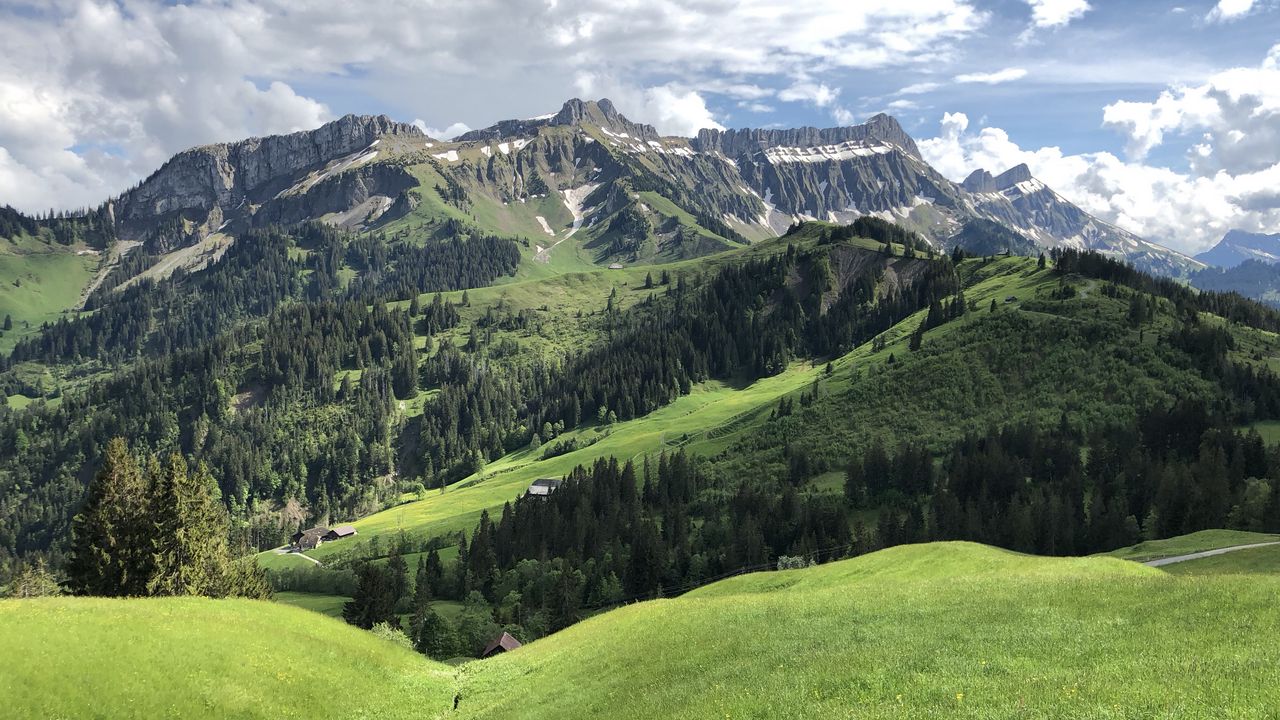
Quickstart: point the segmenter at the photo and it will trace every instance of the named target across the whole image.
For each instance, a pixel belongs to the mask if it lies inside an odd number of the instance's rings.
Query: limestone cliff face
[[[732,158],[747,156],[775,147],[791,147],[806,148],[837,145],[852,142],[878,141],[897,146],[912,156],[920,158],[919,150],[913,140],[893,117],[883,114],[878,114],[862,125],[821,129],[810,127],[787,129],[753,129],[725,130],[703,129],[692,141],[693,147],[700,152],[717,151]]]
[[[278,194],[294,185],[299,179],[338,159],[366,149],[385,136],[427,141],[426,136],[415,126],[394,122],[384,116],[346,116],[314,130],[200,147],[179,153],[137,187],[123,194],[115,204],[115,215],[121,236],[130,239],[147,239],[159,224],[178,219],[212,233],[225,223],[248,224],[260,205],[270,204]]]

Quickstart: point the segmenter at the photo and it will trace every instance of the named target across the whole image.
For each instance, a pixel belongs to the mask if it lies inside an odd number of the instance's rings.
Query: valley
[[[179,714],[533,717],[1077,716],[1264,717],[1275,693],[1272,603],[1280,555],[1271,544],[1151,568],[1141,562],[1269,541],[1280,533],[1280,311],[1203,281],[1217,270],[1091,217],[1019,166],[952,183],[926,162],[912,138],[887,114],[852,127],[710,131],[679,138],[627,119],[608,101],[570,100],[548,117],[504,122],[445,141],[383,116],[346,116],[312,131],[191,148],[95,211],[33,218],[9,210],[0,244],[0,314],[10,318],[0,348],[0,589],[24,599],[0,599],[0,642],[33,661],[5,669],[0,690],[24,716]],[[72,656],[94,665],[66,693],[55,673]],[[505,632],[525,647],[478,659]],[[153,660],[174,647],[178,672]]]

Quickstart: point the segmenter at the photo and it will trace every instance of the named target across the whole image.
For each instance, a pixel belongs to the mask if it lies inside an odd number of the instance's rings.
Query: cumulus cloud
[[[1202,85],[1170,88],[1150,102],[1119,101],[1104,108],[1104,124],[1123,133],[1128,139],[1127,153],[1131,159],[1141,159],[1171,136],[1198,134],[1200,140],[1188,150],[1189,161],[1198,173],[1207,175],[1222,169],[1234,173],[1261,170],[1280,160],[1280,68],[1277,64],[1280,48],[1277,44],[1258,67],[1234,68],[1217,73]]]
[[[1202,175],[1122,159],[1109,152],[1067,154],[1055,146],[1024,150],[1002,128],[986,127],[970,132],[969,119],[962,113],[945,113],[937,136],[917,142],[925,159],[946,176],[958,182],[974,169],[984,168],[996,173],[1025,162],[1033,174],[1067,199],[1100,218],[1146,238],[1192,255],[1210,247],[1232,228],[1274,233],[1280,226],[1280,198],[1274,189],[1280,186],[1280,161],[1254,171],[1231,173],[1224,170]]]
[[[1086,0],[1026,0],[1032,11],[1032,23],[1034,27],[1050,29],[1064,26],[1081,17],[1092,8]]]
[[[1211,22],[1230,21],[1240,18],[1250,13],[1257,3],[1253,0],[1220,0],[1208,15],[1206,19]]]
[[[777,96],[780,100],[789,102],[800,101],[807,101],[818,107],[824,107],[829,105],[839,96],[839,90],[830,88],[826,84],[807,81],[799,81],[780,91]]]
[[[316,126],[336,114],[321,98],[369,98],[340,110],[388,110],[438,128],[461,119],[473,125],[515,115],[551,111],[590,75],[598,87],[607,87],[624,112],[671,133],[718,125],[707,101],[711,94],[757,102],[773,97],[780,82],[835,69],[919,66],[947,59],[955,41],[974,33],[987,19],[969,0],[929,0],[925,2],[820,0],[804,3],[655,0],[641,5],[613,0],[466,0],[330,2],[223,0],[187,4],[152,0],[69,0],[37,7],[0,3],[7,47],[0,60],[0,196],[30,209],[92,204],[138,180],[176,151],[197,144]],[[836,94],[818,83],[806,101],[831,107]]]

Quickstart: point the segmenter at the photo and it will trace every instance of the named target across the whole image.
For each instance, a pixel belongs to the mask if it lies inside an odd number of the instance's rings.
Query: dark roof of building
[[[320,537],[330,531],[327,527],[317,526],[294,534],[293,538]]]
[[[490,642],[485,648],[480,657],[487,657],[499,651],[509,651],[521,647],[522,644],[507,632],[503,632],[501,636]]]
[[[533,495],[547,495],[559,487],[563,482],[559,479],[538,479],[530,485],[528,492]]]
[[[328,534],[338,537],[348,537],[357,534],[357,530],[351,525],[345,525],[331,529]]]

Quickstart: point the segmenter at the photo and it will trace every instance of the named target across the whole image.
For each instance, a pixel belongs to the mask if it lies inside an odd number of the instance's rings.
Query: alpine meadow
[[[1269,2],[1107,3],[1067,0],[895,2],[532,3],[89,0],[85,3],[0,2],[0,223],[0,672],[0,705],[16,718],[1153,718],[1273,718],[1280,701],[1280,48],[1280,8]]]

